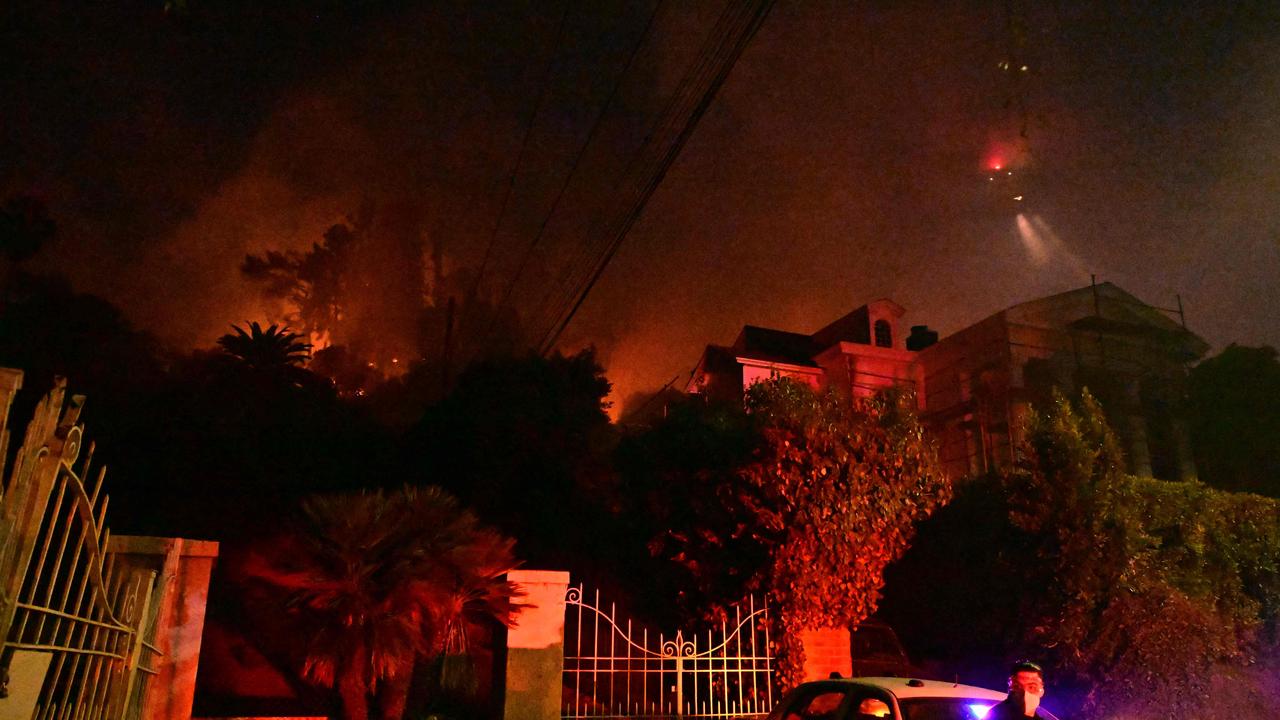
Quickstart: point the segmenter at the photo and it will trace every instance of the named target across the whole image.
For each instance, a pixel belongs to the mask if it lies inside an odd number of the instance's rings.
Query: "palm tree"
[[[513,542],[484,527],[450,495],[435,487],[312,497],[304,502],[291,550],[250,564],[249,574],[288,592],[288,611],[299,614],[309,628],[302,671],[305,678],[338,691],[347,720],[366,720],[375,706],[384,720],[402,718],[415,663],[459,648],[468,624],[490,617],[509,624],[521,593],[502,576],[514,567]]]
[[[301,335],[273,324],[264,330],[258,322],[250,322],[248,332],[236,325],[232,325],[233,332],[220,337],[216,342],[228,354],[239,359],[249,367],[260,370],[278,370],[302,365],[310,358],[311,344],[304,341]]]

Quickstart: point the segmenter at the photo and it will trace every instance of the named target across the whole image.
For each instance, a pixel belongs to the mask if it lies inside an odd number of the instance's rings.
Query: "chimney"
[[[920,351],[938,342],[939,336],[937,331],[930,330],[927,325],[916,325],[911,327],[911,331],[909,336],[906,340],[906,348],[910,351]]]

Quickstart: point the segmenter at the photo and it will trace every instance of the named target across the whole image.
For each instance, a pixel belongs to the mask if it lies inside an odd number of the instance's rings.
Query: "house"
[[[774,376],[788,376],[817,387],[833,385],[855,394],[868,394],[890,386],[913,390],[921,416],[937,442],[946,472],[957,478],[1011,464],[1023,423],[1031,409],[1049,403],[1055,387],[1070,393],[1086,386],[1101,402],[1126,451],[1130,472],[1169,479],[1188,479],[1196,476],[1180,407],[1187,370],[1210,346],[1169,315],[1182,312],[1152,307],[1113,284],[1104,282],[1016,305],[941,339],[925,326],[914,326],[905,338],[899,325],[905,309],[887,298],[868,303],[809,335],[746,325],[731,346],[708,346],[692,375],[685,391],[719,398],[736,397],[754,382]]]

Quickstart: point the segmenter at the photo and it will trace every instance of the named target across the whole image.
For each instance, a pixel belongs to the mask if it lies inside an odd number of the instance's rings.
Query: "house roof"
[[[842,341],[863,344],[871,344],[871,335],[868,305],[864,305],[857,308],[819,330],[812,335],[812,342],[818,352]]]
[[[1178,347],[1190,359],[1198,358],[1208,351],[1210,345],[1170,316],[1171,311],[1152,306],[1110,282],[1102,282],[1014,305],[1003,311],[1007,319],[1034,324],[1049,321],[1068,330],[1098,332],[1114,335],[1142,336]]]
[[[747,325],[742,330],[730,351],[740,356],[762,361],[816,367],[812,357],[817,353],[812,338],[808,335],[755,326]]]

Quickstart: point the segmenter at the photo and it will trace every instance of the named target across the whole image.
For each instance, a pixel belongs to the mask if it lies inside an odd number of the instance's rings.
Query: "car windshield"
[[[998,701],[969,698],[936,698],[920,699],[901,699],[899,703],[903,720],[980,720],[985,717],[990,708]]]

